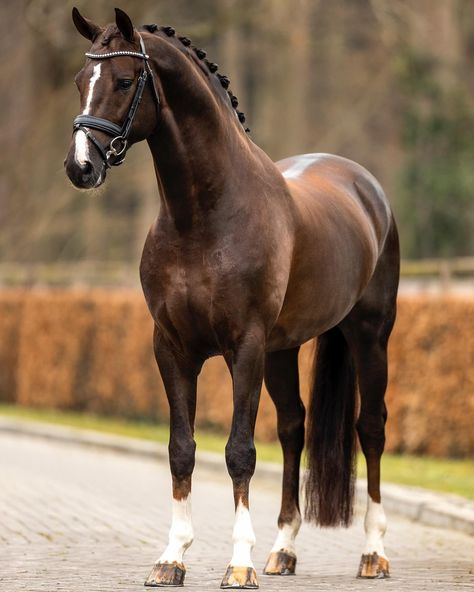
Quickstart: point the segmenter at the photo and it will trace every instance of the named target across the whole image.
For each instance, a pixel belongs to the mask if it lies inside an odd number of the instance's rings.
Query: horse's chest
[[[212,242],[170,241],[166,236],[150,235],[146,243],[141,266],[142,283],[148,305],[156,324],[162,332],[183,343],[191,343],[196,347],[219,351],[235,342],[246,328],[250,318],[259,318],[266,328],[273,324],[283,301],[289,266],[289,257],[278,257],[280,246],[285,243],[284,235],[271,243],[272,247],[263,248],[260,239],[262,233],[253,232],[248,236],[248,227],[240,226],[239,231],[227,232],[221,240]]]
[[[161,331],[180,347],[193,346],[211,351],[217,347],[215,325],[219,323],[218,313],[214,303],[220,299],[221,284],[214,270],[210,269],[203,257],[199,262],[196,260],[189,264],[184,265],[177,261],[172,263],[168,259],[167,263],[155,267],[153,273],[149,273],[142,283],[148,305],[155,322]]]
[[[198,327],[209,324],[209,303],[211,299],[211,288],[205,275],[175,267],[168,272],[165,277],[158,278],[153,291],[148,295],[152,303],[152,314],[159,325],[167,326],[170,322],[178,330],[186,329],[190,326]]]

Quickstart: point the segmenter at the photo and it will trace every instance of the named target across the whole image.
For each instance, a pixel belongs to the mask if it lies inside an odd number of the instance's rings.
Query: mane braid
[[[232,107],[236,114],[239,121],[242,125],[246,133],[250,133],[250,129],[244,126],[246,119],[245,114],[237,109],[239,103],[237,98],[229,88],[230,84],[230,80],[228,76],[218,73],[218,64],[210,61],[206,58],[207,54],[203,49],[193,46],[191,41],[188,37],[182,36],[178,36],[177,38],[183,46],[184,50],[189,54],[192,49],[199,60],[203,61],[206,65],[211,74],[216,76],[219,83],[226,92]],[[176,37],[176,32],[174,28],[170,26],[159,26],[155,24],[150,24],[148,25],[143,25],[143,29],[151,33],[163,32],[169,37]]]

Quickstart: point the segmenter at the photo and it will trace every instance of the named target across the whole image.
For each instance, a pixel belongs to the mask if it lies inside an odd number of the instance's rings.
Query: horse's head
[[[85,18],[74,7],[72,15],[76,29],[94,45],[86,55],[88,59],[85,65],[75,78],[81,101],[81,113],[74,121],[74,131],[65,164],[67,175],[76,187],[86,189],[98,187],[105,179],[107,169],[122,163],[127,150],[133,143],[147,138],[157,126],[159,107],[159,98],[152,71],[141,35],[135,30],[128,15],[116,8],[116,24],[102,28]]]

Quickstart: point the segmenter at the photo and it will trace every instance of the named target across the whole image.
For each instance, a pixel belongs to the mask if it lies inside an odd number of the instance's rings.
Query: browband
[[[102,53],[96,54],[88,52],[85,53],[86,56],[92,59],[105,59],[115,57],[123,56],[127,56],[138,57],[144,59],[149,59],[149,55],[143,52],[136,52],[124,50],[118,50],[118,51],[106,53]]]

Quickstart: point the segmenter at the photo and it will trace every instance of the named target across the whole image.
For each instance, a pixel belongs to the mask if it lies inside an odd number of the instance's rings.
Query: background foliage
[[[399,219],[404,257],[457,256],[472,254],[474,245],[474,125],[474,2],[468,0],[175,0],[123,0],[121,5],[137,23],[170,24],[202,46],[232,79],[232,87],[246,113],[253,139],[275,159],[302,152],[335,152],[360,162],[377,175],[391,197]],[[88,260],[135,262],[139,257],[145,233],[159,209],[151,162],[145,144],[134,147],[124,168],[114,170],[103,190],[93,196],[75,191],[66,180],[62,165],[70,137],[72,120],[79,105],[72,79],[83,63],[87,42],[74,31],[70,16],[72,1],[18,0],[0,3],[2,66],[3,79],[0,115],[4,151],[0,163],[0,260],[22,262]],[[113,4],[104,0],[74,0],[83,13],[103,25],[113,18]]]

